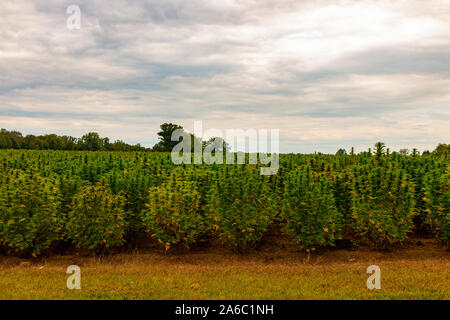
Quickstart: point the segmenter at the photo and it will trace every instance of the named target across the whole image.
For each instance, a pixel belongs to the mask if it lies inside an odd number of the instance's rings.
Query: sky
[[[438,143],[449,143],[450,127],[450,0],[406,1],[235,0],[164,0],[156,1],[118,0],[100,1],[96,0],[42,1],[0,1],[0,127],[29,134],[53,133],[76,136],[93,131],[112,138],[150,146],[156,143],[160,123],[176,122],[192,132],[195,121],[202,120],[204,129],[280,129],[280,152],[320,152],[335,153],[339,148],[365,150],[381,140],[394,151],[403,148],[433,150]],[[78,5],[81,11],[80,29],[67,29],[68,5]]]

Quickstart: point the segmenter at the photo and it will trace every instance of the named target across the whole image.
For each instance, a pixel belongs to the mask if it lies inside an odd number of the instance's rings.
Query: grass
[[[384,253],[365,251],[335,250],[314,254],[308,262],[303,254],[288,248],[278,252],[267,248],[245,255],[210,250],[165,256],[157,252],[119,254],[102,258],[86,257],[77,255],[57,256],[46,259],[29,261],[16,258],[3,258],[0,264],[0,299],[450,299],[450,261],[448,252],[430,243],[426,245]],[[81,266],[82,280],[82,290],[67,290],[66,285],[66,269],[71,263]],[[366,286],[366,269],[371,263],[381,267],[381,290],[368,290]]]

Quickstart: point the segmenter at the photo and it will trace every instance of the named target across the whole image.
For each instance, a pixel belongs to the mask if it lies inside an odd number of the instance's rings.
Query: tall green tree
[[[226,152],[230,151],[230,147],[229,145],[223,138],[219,137],[213,137],[208,140],[209,141],[204,141],[202,142],[203,150],[207,149],[205,148],[212,149],[214,154],[214,152]]]
[[[441,156],[445,154],[449,154],[450,152],[450,144],[439,144],[436,148],[432,153],[432,154],[437,156]]]
[[[102,138],[100,138],[99,134],[95,132],[91,132],[89,133],[84,135],[78,142],[78,144],[82,150],[93,151],[98,151],[103,149],[103,145],[104,143]]]
[[[183,129],[183,127],[179,125],[171,123],[165,123],[160,126],[161,132],[160,130],[157,134],[159,138],[159,142],[153,147],[153,151],[160,152],[171,152],[174,146],[178,144],[178,141],[172,141],[172,135],[174,131],[179,129]]]

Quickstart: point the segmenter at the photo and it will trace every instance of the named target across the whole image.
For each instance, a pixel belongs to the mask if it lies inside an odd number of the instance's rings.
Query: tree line
[[[108,137],[102,138],[97,132],[91,132],[84,135],[80,138],[76,138],[71,136],[59,136],[55,134],[37,135],[28,135],[24,136],[21,132],[15,131],[9,131],[5,129],[1,129],[0,134],[0,149],[18,149],[41,150],[70,150],[93,151],[143,151],[147,149],[139,144],[134,145],[128,144],[120,140],[113,141],[112,143]]]
[[[79,138],[65,135],[61,136],[54,134],[49,134],[36,136],[31,134],[24,136],[20,131],[9,131],[5,129],[0,129],[0,149],[17,149],[40,150],[66,150],[95,151],[143,151],[166,152],[171,152],[173,148],[180,141],[172,141],[172,133],[176,130],[185,130],[181,125],[170,123],[164,123],[160,125],[160,130],[157,134],[159,141],[151,148],[144,147],[139,144],[128,144],[121,140],[116,140],[112,143],[109,137],[102,137],[96,132],[90,132]],[[224,150],[229,152],[229,145],[223,138],[214,137],[204,142],[200,138],[190,134],[192,147],[197,139],[199,140],[203,149],[212,144],[216,144],[216,150],[220,151]],[[441,156],[450,153],[450,144],[445,144],[441,143],[431,152],[427,150],[423,151],[423,155],[434,154],[432,155]],[[407,149],[402,149],[398,152],[403,155],[410,155],[414,156],[419,154],[418,150],[414,148],[410,151]],[[347,154],[346,149],[340,148],[335,155],[340,155]],[[375,146],[374,154],[379,153],[381,145]],[[353,147],[350,154],[354,154]]]
[[[112,143],[109,137],[102,137],[96,132],[90,132],[84,135],[80,138],[65,135],[61,136],[55,134],[37,135],[30,134],[25,136],[20,131],[9,131],[5,129],[0,129],[0,149],[17,149],[40,150],[63,150],[67,151],[71,150],[88,151],[143,151],[166,152],[171,152],[174,146],[180,142],[172,140],[172,133],[179,129],[184,130],[182,126],[170,123],[165,123],[160,126],[160,131],[157,133],[159,141],[151,148],[144,147],[139,144],[128,144],[121,140],[116,140]],[[213,143],[220,144],[219,150],[229,148],[228,144],[221,138],[212,138],[207,141],[204,141],[190,133],[191,139],[191,144],[194,145],[195,139],[199,140],[202,145],[203,149],[208,145]]]

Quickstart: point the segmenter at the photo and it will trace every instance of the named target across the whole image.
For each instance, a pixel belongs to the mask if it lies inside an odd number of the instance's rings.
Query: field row
[[[450,178],[448,157],[424,156],[407,156],[383,153],[375,155],[364,153],[357,155],[280,155],[280,172],[272,176],[259,175],[259,165],[173,165],[169,154],[142,152],[123,153],[1,150],[0,155],[0,250],[7,254],[29,254],[35,256],[52,251],[54,247],[62,243],[101,252],[113,247],[130,246],[144,234],[158,242],[167,250],[174,246],[188,247],[212,238],[219,240],[223,245],[242,251],[257,246],[273,227],[278,228],[302,249],[309,252],[321,247],[334,246],[338,239],[348,239],[356,244],[381,249],[402,243],[412,232],[419,231],[435,235],[444,245],[448,245],[450,230]]]

